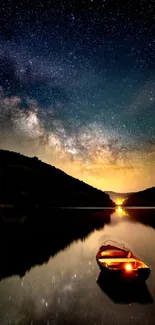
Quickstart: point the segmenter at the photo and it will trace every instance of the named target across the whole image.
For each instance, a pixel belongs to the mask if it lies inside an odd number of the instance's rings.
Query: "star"
[[[30,156],[34,154],[43,160],[86,182],[103,190],[106,188],[123,191],[130,183],[131,173],[134,173],[135,184],[131,190],[153,185],[154,181],[151,176],[154,171],[154,150],[150,141],[154,135],[155,121],[154,100],[155,92],[153,71],[154,67],[154,21],[152,12],[153,8],[150,3],[149,12],[143,1],[133,7],[130,3],[120,6],[104,1],[99,7],[95,1],[89,1],[88,5],[84,2],[77,4],[67,3],[50,5],[40,2],[36,6],[28,1],[26,13],[23,2],[20,6],[10,5],[9,9],[4,5],[1,15],[2,35],[0,42],[0,136],[1,147],[17,151]],[[139,172],[143,168],[143,175],[139,177]],[[11,21],[9,17],[11,11],[13,15]],[[152,166],[148,172],[147,166]],[[118,185],[118,176],[121,181]]]

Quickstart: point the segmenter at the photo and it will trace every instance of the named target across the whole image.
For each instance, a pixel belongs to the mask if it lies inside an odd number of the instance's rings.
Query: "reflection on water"
[[[128,214],[126,210],[124,209],[122,208],[124,207],[118,206],[116,209],[116,213],[120,216],[127,216]]]
[[[128,209],[128,212],[129,218],[131,221],[138,222],[147,226],[149,226],[155,229],[155,209],[139,209],[141,210],[135,209]]]
[[[143,324],[154,325],[155,293],[155,257],[154,253],[155,247],[155,210],[130,210],[120,210],[86,211],[77,211],[71,210],[64,213],[56,212],[49,213],[44,211],[33,216],[26,215],[18,216],[16,223],[11,222],[12,215],[1,217],[1,231],[0,235],[1,247],[1,274],[3,278],[0,282],[0,325],[22,325],[31,324],[35,325],[90,324],[119,324],[123,325],[132,324],[136,325]],[[101,242],[107,239],[116,240],[123,243],[131,249],[134,253],[151,266],[152,270],[150,277],[147,282],[140,286],[123,286],[119,283],[109,283],[100,278],[100,270],[96,262],[96,253]]]
[[[143,208],[139,209],[135,208],[128,208],[126,209],[121,206],[118,206],[115,210],[115,212],[114,213],[118,215],[116,216],[128,217],[128,221],[137,222],[138,222],[145,225],[149,226],[153,228],[155,228],[155,209],[151,209]]]
[[[153,303],[153,299],[149,291],[146,283],[144,282],[124,283],[126,282],[112,280],[112,278],[110,282],[105,279],[101,272],[97,280],[97,283],[103,292],[107,295],[116,303],[127,304],[135,302],[141,304],[146,304]]]
[[[110,216],[113,211],[104,209],[101,214],[92,210],[81,211],[75,210],[68,210],[64,211],[60,210],[52,210],[50,215],[46,210],[42,211],[34,210],[32,215],[27,213],[26,217],[23,212],[12,209],[10,210],[1,210],[1,229],[0,244],[2,249],[0,275],[0,278],[4,278],[13,275],[13,274],[23,276],[31,267],[48,261],[51,256],[55,256],[59,251],[64,249],[74,241],[80,239],[85,240],[88,235],[96,229],[102,229],[106,223],[110,223]]]
[[[4,278],[14,274],[22,276],[35,265],[40,265],[48,261],[51,256],[55,256],[59,251],[63,250],[74,241],[79,239],[84,240],[96,229],[103,229],[104,225],[109,224],[113,226],[118,223],[121,230],[121,224],[128,223],[128,229],[131,228],[131,223],[140,223],[155,228],[155,209],[125,209],[121,206],[117,206],[115,210],[111,209],[105,209],[97,211],[93,210],[68,210],[64,211],[58,210],[52,210],[50,214],[46,210],[42,211],[35,210],[30,213],[21,211],[17,209],[3,210],[5,209],[0,210],[1,224],[0,244],[2,249],[1,259],[0,278]],[[112,234],[112,239],[122,240],[121,239],[122,230]],[[110,234],[106,235],[104,231],[103,236],[104,237],[100,239],[99,246],[104,240],[109,239]]]

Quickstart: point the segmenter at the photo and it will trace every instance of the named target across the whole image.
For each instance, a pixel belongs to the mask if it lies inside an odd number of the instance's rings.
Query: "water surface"
[[[72,210],[70,218],[70,223],[65,225],[64,221],[60,222],[62,215],[59,218],[59,227],[55,228],[53,234],[52,223],[41,229],[45,236],[41,236],[41,230],[36,238],[38,226],[31,236],[35,239],[30,241],[31,246],[30,248],[27,232],[27,244],[23,246],[21,237],[18,246],[22,250],[18,254],[12,250],[17,248],[17,243],[14,247],[13,238],[13,231],[16,236],[16,226],[11,226],[12,232],[6,228],[6,224],[1,226],[1,255],[4,266],[0,283],[0,325],[17,324],[34,324],[38,325],[51,324],[97,324],[120,324],[142,324],[155,324],[155,214],[155,210],[129,210],[125,211],[120,208],[115,211],[98,211],[93,213],[98,221],[98,225],[94,224],[94,219],[89,218],[89,213],[84,211],[80,211],[82,223],[74,226],[74,210]],[[95,258],[97,250],[105,239],[112,239],[123,243],[127,246],[137,255],[150,265],[152,269],[150,277],[145,284],[136,288],[131,286],[127,290],[116,285],[112,288],[105,282],[100,283],[100,271]],[[60,243],[54,247],[53,251],[49,250],[50,242],[53,246],[55,241]],[[11,255],[6,243],[8,241],[10,246],[10,237],[12,241]],[[23,261],[25,260],[24,276],[20,275],[20,266],[23,272]],[[18,231],[23,235],[20,224]],[[89,219],[93,226],[89,227]],[[39,256],[41,256],[40,262],[38,263]],[[82,225],[84,230],[80,232]],[[70,239],[66,239],[67,234]],[[13,273],[10,277],[9,272]]]

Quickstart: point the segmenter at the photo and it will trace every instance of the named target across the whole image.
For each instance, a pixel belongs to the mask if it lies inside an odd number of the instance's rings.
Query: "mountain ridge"
[[[50,203],[51,206],[59,206],[57,207],[66,206],[104,206],[111,207],[115,206],[114,202],[110,198],[108,194],[99,189],[93,187],[82,181],[67,174],[63,171],[42,161],[37,157],[28,157],[22,154],[16,152],[0,149],[0,171],[1,183],[2,185],[0,191],[0,204],[30,204],[37,205]],[[50,186],[50,190],[48,192],[48,186]]]
[[[128,197],[123,203],[124,206],[150,206],[151,207],[155,206],[155,185],[154,187],[148,188],[147,189],[136,192],[128,196]]]

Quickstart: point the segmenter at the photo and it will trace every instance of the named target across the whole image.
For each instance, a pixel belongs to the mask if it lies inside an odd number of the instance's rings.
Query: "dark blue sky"
[[[153,174],[155,166],[155,29],[155,7],[153,1],[91,1],[56,1],[56,3],[40,1],[3,1],[1,5],[0,30],[0,70],[1,96],[1,147],[16,150],[31,156],[34,152],[44,160],[62,168],[67,172],[103,189],[108,188],[123,190],[127,189],[126,183],[133,179],[133,186],[128,186],[131,190],[153,185],[155,181]],[[117,183],[118,171],[121,176],[120,187]]]

